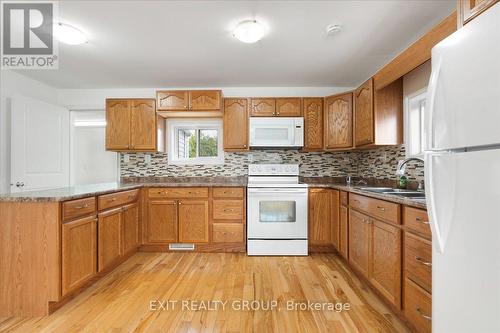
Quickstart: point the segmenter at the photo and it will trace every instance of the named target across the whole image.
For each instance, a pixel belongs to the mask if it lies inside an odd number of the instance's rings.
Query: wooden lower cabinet
[[[346,260],[348,257],[348,243],[349,245],[348,239],[349,235],[348,228],[348,207],[346,206],[340,206],[339,217],[339,225],[340,223],[339,230],[340,228],[339,235],[339,252]]]
[[[122,224],[123,228],[123,238],[122,247],[123,245],[122,253],[126,254],[132,252],[136,250],[139,244],[139,207],[137,203],[134,203],[123,207],[123,219]]]
[[[370,264],[370,270],[369,274],[371,282],[380,293],[391,303],[398,309],[401,307],[401,229],[390,224],[371,219],[372,230],[371,241],[372,249]]]
[[[205,243],[209,242],[209,200],[179,200],[178,205],[179,242],[196,243]]]
[[[90,216],[62,224],[62,297],[76,289],[95,276],[96,272],[97,239],[96,220],[95,216]]]
[[[99,214],[98,227],[98,270],[99,272],[111,266],[119,259],[122,254],[122,212],[122,208],[117,208]]]
[[[418,333],[430,333],[432,329],[431,326],[432,320],[431,316],[432,312],[432,295],[420,287],[410,279],[406,278],[405,281],[405,294],[403,308],[404,306],[404,315],[416,330]]]
[[[371,236],[371,222],[369,217],[361,213],[351,209],[349,213],[349,263],[366,277],[369,277],[370,258]]]
[[[325,188],[311,188],[309,191],[309,209],[308,213],[309,235],[309,245],[313,246],[332,246],[337,249],[339,245],[339,224],[338,213],[339,191]]]
[[[176,242],[178,241],[177,232],[177,221],[178,217],[177,210],[178,200],[150,200],[148,203],[148,219],[146,229],[146,241],[149,243],[157,243]]]

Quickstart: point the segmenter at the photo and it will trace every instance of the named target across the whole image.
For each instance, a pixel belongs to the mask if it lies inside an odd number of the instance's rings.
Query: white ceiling
[[[91,42],[79,46],[59,45],[59,70],[22,71],[24,74],[59,88],[184,87],[210,86],[354,86],[369,77],[402,50],[452,12],[456,4],[455,0],[444,1],[406,0],[372,1],[136,1],[60,1],[59,10],[62,21],[76,26],[87,32]],[[232,37],[231,30],[238,21],[254,17],[265,22],[269,29],[268,35],[257,44],[244,44]],[[331,23],[343,24],[343,30],[339,35],[327,36],[324,29]]]

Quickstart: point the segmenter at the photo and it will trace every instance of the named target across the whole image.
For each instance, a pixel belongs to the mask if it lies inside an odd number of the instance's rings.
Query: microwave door
[[[293,121],[280,119],[278,123],[275,118],[271,121],[267,121],[263,118],[251,119],[250,142],[250,146],[265,147],[282,147],[293,146],[294,142],[294,135],[295,133]]]

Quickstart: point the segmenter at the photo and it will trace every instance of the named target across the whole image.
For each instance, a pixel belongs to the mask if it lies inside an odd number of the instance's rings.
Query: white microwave
[[[302,147],[304,140],[304,121],[303,117],[250,117],[250,147]]]

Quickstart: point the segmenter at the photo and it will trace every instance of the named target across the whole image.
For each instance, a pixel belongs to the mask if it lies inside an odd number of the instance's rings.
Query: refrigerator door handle
[[[439,58],[436,66],[432,66],[432,71],[429,82],[428,89],[428,94],[427,98],[429,103],[428,104],[427,125],[426,142],[427,150],[431,150],[434,149],[435,143],[434,115],[434,111],[436,96],[437,86],[441,70],[441,58]]]
[[[427,198],[427,206],[433,238],[436,242],[436,248],[439,253],[444,253],[447,238],[450,230],[453,217],[455,197],[455,167],[453,164],[446,167],[446,175],[436,174],[435,165],[437,159],[449,157],[450,152],[439,154],[426,154],[425,167],[425,171]],[[446,188],[446,196],[436,194],[436,187],[435,180],[438,179],[441,181],[446,178],[450,179],[449,184],[441,184],[440,188]],[[446,198],[447,203],[443,201],[443,197]],[[435,204],[439,196],[439,203]]]

